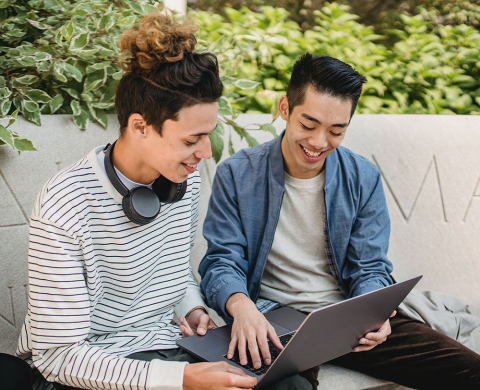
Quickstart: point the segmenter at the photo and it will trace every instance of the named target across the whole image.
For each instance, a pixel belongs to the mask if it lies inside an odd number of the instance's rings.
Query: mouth
[[[317,152],[307,148],[305,146],[301,145],[300,146],[303,152],[304,156],[308,161],[313,162],[319,161],[323,156],[325,152],[326,151],[323,151]]]
[[[198,163],[193,163],[195,164],[189,163],[182,163],[182,164],[188,172],[189,173],[194,173],[197,168]]]

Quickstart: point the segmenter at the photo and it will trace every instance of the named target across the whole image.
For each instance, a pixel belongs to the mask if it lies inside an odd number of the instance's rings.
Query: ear
[[[148,132],[148,128],[151,127],[147,125],[142,115],[136,113],[129,116],[128,121],[127,128],[127,132],[134,137],[145,138]]]
[[[288,100],[286,96],[285,95],[280,97],[278,105],[278,110],[280,115],[283,120],[288,121],[289,117],[289,111]]]

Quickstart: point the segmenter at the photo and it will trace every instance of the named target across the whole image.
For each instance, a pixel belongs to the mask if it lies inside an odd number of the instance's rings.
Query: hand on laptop
[[[207,331],[216,328],[217,326],[211,318],[204,311],[200,310],[194,310],[188,317],[187,321],[184,316],[179,316],[180,324],[180,330],[184,338],[191,336],[195,334],[201,335],[205,335]]]
[[[231,390],[250,389],[257,385],[257,379],[253,377],[246,375],[240,368],[234,367],[226,362],[219,362],[215,363],[198,363],[185,365],[183,383],[183,390]]]
[[[283,347],[273,327],[258,310],[253,302],[244,294],[240,293],[236,293],[229,298],[226,304],[226,309],[234,319],[232,327],[232,335],[227,356],[230,360],[234,355],[236,347],[238,346],[239,357],[242,365],[247,364],[247,356],[246,351],[247,345],[251,356],[254,367],[258,369],[262,364],[260,357],[259,347],[265,364],[271,365],[271,357],[269,349],[267,337],[277,349],[282,350]]]
[[[354,348],[353,352],[358,352],[367,351],[372,349],[378,345],[384,342],[391,333],[391,327],[388,319],[377,332],[373,332],[367,333],[364,337],[359,340],[360,345]],[[390,317],[394,317],[396,314],[395,310]]]

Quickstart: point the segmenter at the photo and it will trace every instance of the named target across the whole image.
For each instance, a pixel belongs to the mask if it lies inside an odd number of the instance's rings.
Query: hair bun
[[[119,42],[120,51],[124,52],[124,57],[120,62],[123,69],[127,72],[131,72],[146,76],[157,69],[163,64],[179,61],[183,58],[185,53],[191,53],[195,50],[196,40],[194,34],[197,30],[199,26],[194,25],[189,21],[175,21],[172,17],[157,11],[156,13],[144,17],[131,29],[126,31],[121,38]]]

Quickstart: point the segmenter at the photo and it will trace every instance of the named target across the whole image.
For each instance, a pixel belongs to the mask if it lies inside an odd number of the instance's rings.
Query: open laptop
[[[422,275],[414,278],[359,296],[336,303],[310,313],[308,316],[294,309],[286,307],[268,313],[264,316],[271,323],[284,346],[283,350],[279,351],[269,342],[272,359],[271,366],[262,365],[261,369],[255,369],[248,353],[248,363],[245,367],[239,364],[238,352],[230,361],[226,356],[231,338],[231,324],[208,331],[204,337],[196,335],[178,340],[176,345],[203,360],[212,362],[225,361],[242,369],[245,373],[258,379],[257,389],[263,388],[282,379],[315,366],[329,361],[352,351],[358,344],[358,340],[366,334],[379,329],[420,280]]]

